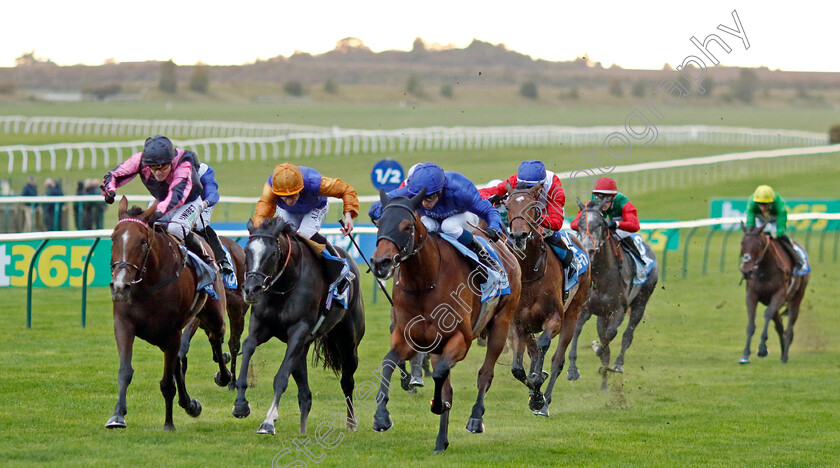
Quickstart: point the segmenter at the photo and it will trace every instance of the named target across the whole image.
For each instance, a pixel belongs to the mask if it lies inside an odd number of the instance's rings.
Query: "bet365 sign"
[[[840,200],[832,199],[790,199],[785,201],[788,207],[788,215],[796,213],[835,213],[840,212]],[[712,199],[710,203],[710,217],[746,217],[747,198],[738,200],[726,199]],[[805,231],[840,230],[840,221],[821,219],[792,221],[788,219],[788,229],[795,231]],[[719,229],[728,230],[740,229],[740,223],[732,223],[714,227]]]
[[[41,252],[33,267],[33,287],[81,287],[84,264],[93,241],[89,239],[76,239],[72,240],[51,240]],[[0,287],[27,287],[29,265],[40,241],[27,241],[23,242],[0,242]],[[105,239],[97,245],[88,267],[87,286],[107,286],[110,281],[110,239]]]

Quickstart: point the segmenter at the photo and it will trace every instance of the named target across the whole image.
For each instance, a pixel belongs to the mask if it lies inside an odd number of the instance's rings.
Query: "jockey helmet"
[[[593,194],[616,195],[617,193],[617,184],[613,179],[609,178],[602,178],[598,179],[592,192]]]
[[[517,181],[528,186],[534,186],[544,181],[546,177],[546,170],[544,165],[541,161],[533,160],[526,160],[520,164],[517,175]]]
[[[291,196],[296,194],[303,190],[304,186],[303,176],[301,171],[296,165],[289,163],[283,163],[277,165],[274,169],[272,176],[272,192],[278,196]]]
[[[408,179],[407,184],[409,192],[413,195],[419,193],[421,189],[426,188],[426,194],[431,194],[439,192],[444,188],[445,182],[445,175],[443,169],[431,162],[426,162],[416,166],[415,170]]]
[[[772,203],[774,199],[775,195],[774,191],[769,185],[765,185],[758,186],[753,195],[753,201],[759,203]]]
[[[171,163],[176,153],[174,146],[170,139],[164,136],[158,135],[146,139],[141,157],[141,164],[149,166],[161,166]]]

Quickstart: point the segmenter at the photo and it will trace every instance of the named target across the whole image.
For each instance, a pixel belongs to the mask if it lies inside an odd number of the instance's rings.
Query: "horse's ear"
[[[390,200],[385,190],[384,189],[380,189],[380,200],[382,208],[383,208],[387,205]]]
[[[505,185],[507,193],[511,193],[513,191],[513,187],[509,180],[505,180]]]
[[[124,217],[127,210],[127,205],[128,203],[127,198],[124,194],[119,202],[118,209],[118,219],[122,219]]]
[[[416,208],[419,206],[426,194],[427,188],[423,187],[417,194],[410,199],[411,206],[412,208]]]
[[[253,222],[253,219],[249,219],[246,226],[248,231],[249,231],[249,234],[253,234],[254,231],[256,227],[255,226]]]
[[[746,232],[747,230],[746,226],[743,220],[740,223],[742,231]]]
[[[148,221],[152,216],[155,212],[159,202],[158,200],[155,200],[152,204],[148,209],[144,211],[140,217],[145,221]]]
[[[584,205],[579,198],[580,197],[576,197],[576,203],[580,211],[586,210]]]
[[[537,199],[542,189],[542,184],[535,184],[530,190],[530,194],[533,198]]]

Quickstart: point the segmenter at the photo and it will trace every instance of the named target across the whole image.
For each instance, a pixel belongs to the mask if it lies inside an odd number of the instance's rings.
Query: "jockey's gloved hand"
[[[148,220],[148,224],[150,225],[154,225],[163,215],[164,214],[159,211],[155,211],[150,217]]]
[[[606,224],[607,228],[613,231],[617,230],[618,224],[614,219],[608,219],[606,222]]]
[[[492,228],[488,228],[486,232],[488,237],[490,241],[495,242],[501,239],[501,234],[498,229]]]
[[[494,194],[487,199],[493,206],[497,206],[501,204],[503,199],[502,195]]]
[[[110,190],[106,190],[105,185],[103,184],[99,187],[104,194],[104,198],[106,203],[109,204],[113,204],[115,200],[116,193],[115,192]]]

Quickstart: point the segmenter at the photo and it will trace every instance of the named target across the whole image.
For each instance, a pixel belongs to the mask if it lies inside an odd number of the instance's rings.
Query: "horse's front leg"
[[[584,306],[581,310],[575,324],[574,332],[569,351],[569,368],[567,378],[572,381],[577,380],[580,378],[579,370],[576,364],[577,356],[578,340],[583,327],[587,320],[591,317],[592,313],[588,307]]]
[[[739,362],[741,364],[746,364],[750,363],[751,345],[751,340],[755,331],[755,321],[758,299],[756,294],[748,292],[746,296],[746,301],[748,320],[746,331],[746,344]]]
[[[766,341],[768,338],[768,330],[770,321],[777,315],[783,302],[785,290],[783,289],[772,296],[770,303],[765,310],[764,315],[765,320],[758,352],[757,355],[760,357],[766,357],[768,353],[766,345]]]
[[[115,337],[120,360],[120,365],[118,373],[118,380],[119,388],[118,401],[114,409],[114,413],[104,426],[107,428],[126,428],[125,416],[127,412],[126,397],[127,389],[132,380],[134,370],[131,365],[134,338],[135,338],[133,326],[115,313],[114,318],[114,325]]]
[[[245,395],[246,390],[248,386],[247,377],[250,360],[254,353],[257,347],[267,341],[271,336],[267,326],[263,326],[258,316],[252,312],[249,327],[249,336],[243,341],[243,352],[239,376],[236,382],[237,395],[232,412],[235,417],[240,418],[244,418],[250,416],[250,407]]]
[[[401,341],[391,348],[383,359],[379,373],[379,377],[381,381],[379,391],[377,395],[378,404],[374,415],[373,424],[373,429],[378,432],[388,431],[393,425],[387,406],[389,399],[390,383],[393,372],[398,366],[398,362],[404,361],[407,357],[409,347],[400,346],[405,341]],[[392,342],[394,342],[394,337],[400,333],[396,330],[392,335]]]
[[[291,372],[299,363],[305,366],[306,354],[309,345],[305,341],[311,327],[310,323],[300,322],[293,327],[289,332],[289,338],[283,361],[275,377],[273,385],[274,391],[274,395],[271,406],[267,412],[266,417],[257,432],[260,434],[275,434],[275,427],[274,423],[278,417],[278,411],[279,401],[282,395],[286,390]],[[302,420],[302,430],[305,430],[305,421]]]
[[[526,373],[524,367],[524,358],[526,343],[526,338],[527,334],[523,334],[515,323],[510,329],[509,336],[512,343],[513,355],[511,369],[512,374],[515,379],[527,385],[526,380]]]
[[[303,434],[306,432],[306,426],[309,413],[311,409],[312,401],[312,395],[308,380],[308,372],[305,358],[298,360],[297,364],[292,370],[292,375],[298,388],[298,398],[300,413],[300,433]]]

